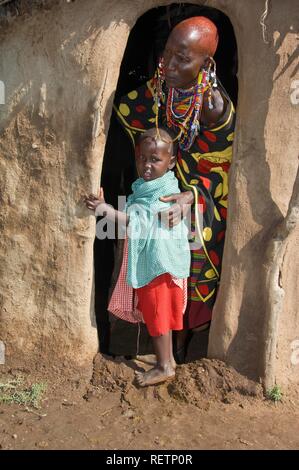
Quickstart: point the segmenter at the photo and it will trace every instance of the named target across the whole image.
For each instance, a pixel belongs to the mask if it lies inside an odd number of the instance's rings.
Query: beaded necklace
[[[194,97],[194,89],[192,88],[189,96],[189,92],[185,97],[179,92],[182,90],[176,90],[173,88],[169,91],[173,93],[172,94],[170,101],[170,111],[174,118],[179,119],[186,117],[190,108],[193,103]]]
[[[209,84],[208,73],[205,69],[199,73],[196,85],[188,90],[169,88],[166,105],[166,117],[168,127],[175,127],[179,129],[178,134],[174,141],[179,140],[179,146],[181,150],[189,150],[198,134],[200,127],[200,116],[203,104],[203,98],[204,92],[210,88]],[[158,128],[158,118],[160,103],[165,100],[165,95],[162,89],[162,82],[159,67],[155,76],[154,85],[155,92],[154,99],[157,106],[156,123],[157,132],[159,135]]]

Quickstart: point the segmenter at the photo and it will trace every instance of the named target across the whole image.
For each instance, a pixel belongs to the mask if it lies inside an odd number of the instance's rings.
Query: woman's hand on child
[[[88,209],[93,210],[95,211],[98,205],[105,203],[104,194],[103,188],[100,188],[98,196],[96,196],[93,194],[91,194],[85,197],[84,200],[85,203]]]
[[[194,201],[194,197],[192,191],[187,191],[167,196],[160,197],[161,202],[174,202],[174,204],[169,208],[161,212],[161,219],[165,225],[171,228],[179,223],[182,219],[186,217],[191,208],[191,205]]]

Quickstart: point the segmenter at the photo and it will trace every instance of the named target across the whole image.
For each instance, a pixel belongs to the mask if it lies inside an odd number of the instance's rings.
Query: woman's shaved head
[[[218,42],[218,33],[216,25],[212,21],[207,18],[203,16],[195,16],[182,21],[175,26],[171,34],[175,34],[179,33],[181,36],[186,37],[186,39],[193,38],[198,41],[198,46],[201,53],[205,53],[209,56],[214,56],[217,48]]]

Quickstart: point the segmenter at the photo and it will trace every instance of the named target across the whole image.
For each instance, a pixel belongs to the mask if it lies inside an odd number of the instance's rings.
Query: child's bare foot
[[[173,367],[169,364],[163,368],[157,366],[145,372],[135,372],[137,383],[142,387],[158,384],[174,378],[175,376],[175,371]]]
[[[137,360],[146,364],[156,366],[157,362],[156,355],[154,354],[148,354],[146,355],[137,355],[136,358]],[[173,369],[176,369],[177,365],[173,357],[170,361],[171,365]]]

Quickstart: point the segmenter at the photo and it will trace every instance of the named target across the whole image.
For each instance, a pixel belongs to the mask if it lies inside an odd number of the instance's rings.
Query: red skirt
[[[136,290],[138,301],[137,308],[141,311],[150,336],[158,336],[166,334],[171,330],[183,330],[183,324],[184,296],[183,289],[176,284],[169,273],[158,276],[147,285]]]

